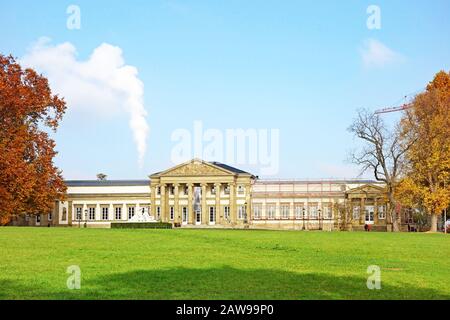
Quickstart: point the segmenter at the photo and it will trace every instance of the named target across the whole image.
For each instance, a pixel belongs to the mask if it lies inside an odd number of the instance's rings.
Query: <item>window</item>
[[[196,210],[196,223],[200,224],[201,222],[201,212],[200,210]]]
[[[160,206],[158,206],[156,207],[157,211],[156,209],[157,220],[159,220],[161,216],[161,210]]]
[[[215,223],[215,208],[213,207],[209,207],[209,222],[211,223]]]
[[[63,208],[62,212],[62,216],[61,220],[64,221],[68,220],[67,219],[67,209],[65,208]]]
[[[157,195],[161,195],[161,187],[157,187],[156,191]]]
[[[187,223],[188,221],[188,214],[187,207],[183,207],[182,210],[182,221],[183,223]]]
[[[228,184],[227,186],[225,186],[224,190],[224,194],[227,195],[231,194],[230,193],[230,188]]]
[[[368,222],[373,222],[374,220],[374,207],[372,206],[366,206],[364,212],[365,210],[365,221]]]
[[[171,206],[170,209],[170,220],[174,220],[174,207]]]
[[[275,205],[268,205],[268,212],[267,210],[268,219],[274,219],[275,217],[276,209]]]
[[[254,205],[253,208],[253,217],[256,219],[261,219],[261,214],[262,208],[261,210],[261,205]]]
[[[184,195],[188,195],[189,194],[189,190],[188,186],[185,186],[184,189]]]
[[[282,219],[289,219],[289,213],[290,209],[288,204],[285,204],[281,205],[281,215]]]
[[[241,205],[238,208],[238,219],[243,220],[245,217],[245,206]]]
[[[48,221],[52,221],[52,213],[49,213],[48,216]]]
[[[360,207],[358,206],[354,206],[353,209],[353,219],[355,220],[359,220],[360,216]]]
[[[174,190],[174,186],[170,186],[169,189],[169,193],[170,195],[174,195],[175,191]]]
[[[386,218],[386,214],[385,207],[384,205],[380,205],[379,207],[378,205],[378,218],[382,220]]]
[[[303,205],[296,205],[295,208],[295,218],[298,219],[303,219],[303,214],[304,210]]]
[[[102,207],[102,220],[108,220],[109,218],[109,208],[107,207]]]
[[[36,223],[40,223],[41,221],[41,217],[39,213],[37,216],[36,214]]]
[[[239,185],[238,188],[238,194],[243,195],[244,193],[244,187],[241,185]]]
[[[228,206],[224,206],[224,216],[226,220],[229,220],[230,218],[230,207]]]
[[[121,207],[116,207],[115,210],[115,219],[117,220],[121,220],[122,218],[121,214],[122,212]]]
[[[317,205],[313,205],[309,206],[309,214],[311,219],[317,219],[318,217],[318,209]]]
[[[135,214],[135,208],[134,206],[130,206],[129,208],[128,206],[128,219],[134,218],[133,217]]]
[[[88,212],[88,219],[91,220],[95,220],[96,208],[94,207],[89,207]]]
[[[142,214],[145,215],[150,215],[151,209],[150,204],[142,204],[140,209]]]
[[[332,209],[330,205],[325,205],[323,208],[323,218],[327,219],[331,219],[332,217]]]
[[[216,194],[216,189],[214,185],[212,188],[211,186],[211,194],[214,195]]]
[[[76,220],[81,220],[82,218],[82,207],[76,207]]]

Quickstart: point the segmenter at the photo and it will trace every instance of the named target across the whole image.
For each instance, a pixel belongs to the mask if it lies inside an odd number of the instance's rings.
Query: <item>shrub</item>
[[[171,229],[173,224],[169,223],[160,222],[148,223],[143,223],[135,222],[131,223],[119,222],[112,222],[111,224],[111,228],[124,229]]]

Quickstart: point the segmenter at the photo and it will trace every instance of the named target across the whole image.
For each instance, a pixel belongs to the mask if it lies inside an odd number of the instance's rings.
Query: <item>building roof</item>
[[[98,180],[66,180],[65,182],[67,186],[71,187],[75,187],[98,186],[149,186],[150,184],[150,180],[148,179],[146,180],[102,180],[104,181]]]
[[[310,179],[312,180],[306,179],[261,179],[256,182],[258,184],[319,184],[323,183],[342,184],[382,184],[384,183],[375,180],[359,179]]]
[[[237,168],[230,166],[229,165],[218,162],[212,161],[214,162],[209,162],[214,165],[222,168],[229,171],[233,172],[237,174],[246,174],[253,175],[250,173]]]

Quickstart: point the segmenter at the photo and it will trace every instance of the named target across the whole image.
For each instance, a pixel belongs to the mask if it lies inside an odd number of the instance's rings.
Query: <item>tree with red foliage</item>
[[[53,159],[57,153],[54,149],[55,143],[44,130],[47,129],[56,130],[66,108],[65,100],[52,93],[47,79],[31,69],[24,69],[10,56],[6,57],[0,54],[0,225],[5,225],[14,217],[24,213],[31,214],[47,213],[51,211],[56,199],[64,199],[66,188],[61,172],[53,163]]]

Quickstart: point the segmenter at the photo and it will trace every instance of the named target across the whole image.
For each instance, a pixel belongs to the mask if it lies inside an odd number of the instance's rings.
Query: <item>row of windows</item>
[[[85,213],[85,220],[96,220],[96,207],[89,207]],[[109,207],[101,207],[101,220],[110,220],[110,212]],[[75,207],[75,220],[83,220],[83,207]],[[122,220],[122,207],[114,207],[114,220]],[[136,207],[132,206],[127,207],[128,219],[130,219],[134,217],[136,211]],[[145,206],[141,208],[145,211]],[[61,219],[64,220],[66,219]]]
[[[41,215],[39,214],[35,216],[35,219],[36,223],[40,223],[41,221]],[[48,221],[52,221],[53,219],[53,215],[52,213],[48,213],[47,215],[47,219]],[[26,214],[25,217],[25,221],[30,221],[31,214],[30,216],[30,214]]]
[[[209,222],[215,222],[216,218],[216,207],[210,205],[209,210]],[[241,205],[239,206],[238,207],[238,219],[242,220],[245,219],[245,206]],[[228,206],[224,206],[223,209],[223,215],[226,220],[230,220],[230,207]],[[182,207],[182,221],[187,223],[188,219],[188,208],[186,207]],[[195,213],[195,218],[196,222],[201,222],[201,212],[202,211],[198,210]],[[170,207],[170,220],[174,220],[174,207]]]
[[[308,218],[313,219],[321,218],[330,219],[332,218],[332,208],[329,206],[324,206],[322,209],[317,206],[309,206],[308,210],[303,206],[294,206],[294,215],[296,219]],[[289,204],[279,206],[280,217],[284,219],[289,219],[291,216],[291,208]],[[276,216],[276,205],[267,205],[266,210],[266,217],[273,220]],[[96,207],[88,207],[85,218],[87,220],[96,220]],[[253,216],[255,219],[262,218],[262,205],[253,205]],[[101,220],[110,220],[110,207],[101,207]],[[123,211],[122,207],[114,207],[113,218],[116,220],[122,220]],[[377,209],[379,219],[386,219],[386,210],[384,205],[380,205]],[[75,220],[83,220],[83,214],[82,207],[75,207]],[[245,206],[241,205],[238,208],[238,219],[245,220]],[[132,206],[127,206],[127,214],[129,220],[135,215],[136,207]],[[360,217],[360,206],[355,206],[353,209],[353,219],[357,221]],[[230,210],[229,206],[223,206],[223,214],[226,220],[230,220]],[[374,209],[371,207],[365,210],[365,214],[373,221]],[[156,218],[158,221],[161,217],[159,205],[156,209]],[[174,220],[174,207],[170,207],[170,220]],[[62,220],[66,222],[67,216],[65,208],[64,207]],[[182,207],[182,214],[187,216],[187,207]],[[52,220],[52,214],[49,214],[48,220]]]
[[[374,211],[375,207],[373,206],[366,206],[364,212],[364,213],[366,220],[368,220],[373,221],[373,218],[375,214]],[[377,207],[378,217],[378,219],[382,220],[386,218],[386,208],[383,204]],[[353,209],[353,213],[352,215],[354,220],[359,220],[361,216],[360,217],[361,207],[359,206],[354,206]]]
[[[96,207],[89,207],[85,213],[85,220],[96,220]],[[109,217],[110,212],[109,207],[101,207],[101,220],[109,220],[110,216]],[[75,207],[75,220],[83,220],[83,207]],[[122,207],[114,207],[114,220],[122,220]],[[238,208],[238,219],[245,219],[245,206],[241,205]],[[223,214],[226,220],[230,220],[230,206],[223,206]],[[135,214],[136,207],[132,206],[127,207],[128,212],[128,219],[131,219]],[[182,207],[182,215],[183,221],[188,221],[188,207]],[[170,220],[174,220],[175,216],[174,206],[169,207],[169,214]],[[161,217],[161,207],[157,205],[156,210],[156,218],[158,221]],[[215,218],[215,207],[209,207],[210,213],[211,217],[213,212]]]
[[[331,219],[332,217],[332,210],[331,206],[324,206],[322,209],[317,206],[309,206],[307,210],[304,206],[294,206],[294,215],[296,219],[304,219],[302,218],[316,219],[320,218]],[[291,216],[291,206],[288,204],[283,204],[279,206],[280,217],[283,219],[289,219]],[[275,205],[266,205],[266,217],[270,219],[275,219],[277,206]],[[256,220],[262,218],[262,205],[253,205],[253,216]]]
[[[237,188],[237,193],[240,195],[244,195],[245,193],[245,187],[241,185],[238,185]],[[169,195],[174,195],[175,193],[175,187],[173,186],[168,187],[168,189]],[[230,194],[230,190],[229,186],[225,186],[223,189],[225,194],[227,195]],[[213,185],[209,190],[210,190],[211,194],[215,195],[216,193],[216,189]],[[182,189],[184,195],[188,195],[188,187],[186,186]],[[157,187],[156,189],[156,193],[157,195],[161,195],[161,187]]]

